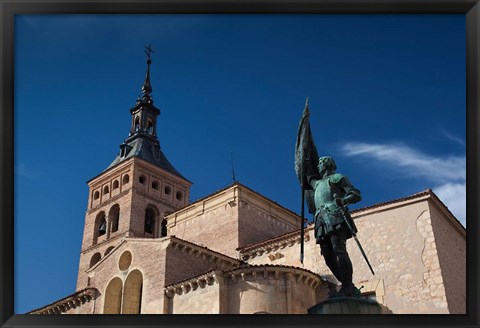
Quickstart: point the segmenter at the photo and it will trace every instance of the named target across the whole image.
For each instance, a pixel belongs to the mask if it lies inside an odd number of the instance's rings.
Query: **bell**
[[[100,235],[102,235],[106,233],[106,223],[107,222],[103,221],[98,231]]]

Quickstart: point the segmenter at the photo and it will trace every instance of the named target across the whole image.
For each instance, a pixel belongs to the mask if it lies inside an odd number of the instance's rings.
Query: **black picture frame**
[[[139,1],[129,0],[120,2],[95,0],[80,2],[62,0],[52,1],[0,0],[0,7],[2,27],[1,44],[1,128],[0,141],[1,189],[0,194],[1,223],[0,250],[1,254],[0,291],[0,324],[4,327],[86,327],[159,326],[163,327],[192,326],[243,326],[258,327],[263,326],[302,327],[326,326],[339,327],[359,325],[399,327],[408,326],[479,327],[478,305],[480,292],[478,282],[479,270],[478,217],[479,155],[479,116],[480,102],[479,98],[480,6],[477,0],[369,0],[363,1],[335,0],[259,0],[250,2],[230,0],[215,0],[205,1],[185,0],[173,1],[165,0]],[[394,13],[398,14],[427,13],[460,13],[466,15],[467,85],[467,224],[467,315],[365,315],[361,317],[332,315],[328,316],[288,315],[265,315],[261,316],[241,315],[174,315],[107,316],[101,315],[66,316],[56,315],[14,315],[14,263],[13,259],[14,243],[14,165],[14,102],[14,17],[20,14],[128,14],[146,13],[215,13],[219,14],[242,13],[298,14],[305,13]]]

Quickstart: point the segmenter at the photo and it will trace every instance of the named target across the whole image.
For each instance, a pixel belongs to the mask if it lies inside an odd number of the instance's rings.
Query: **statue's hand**
[[[345,206],[346,203],[344,199],[340,197],[336,194],[333,195],[334,199],[334,200],[338,206],[342,207]]]

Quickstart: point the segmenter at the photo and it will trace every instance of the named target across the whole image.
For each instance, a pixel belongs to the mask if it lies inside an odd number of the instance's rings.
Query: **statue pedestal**
[[[347,297],[335,297],[337,298],[332,298],[317,304],[314,306],[308,309],[308,314],[382,314],[382,309],[378,302],[359,298]]]

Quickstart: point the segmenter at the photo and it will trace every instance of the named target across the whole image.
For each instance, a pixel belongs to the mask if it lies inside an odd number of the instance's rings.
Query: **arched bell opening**
[[[158,211],[155,207],[151,206],[150,206],[145,209],[144,225],[144,231],[145,235],[150,237],[154,237],[154,238],[158,236]]]
[[[140,118],[138,117],[136,117],[134,123],[134,131],[136,132],[140,130]]]
[[[150,119],[147,121],[147,125],[146,129],[147,133],[152,134],[153,134],[153,124],[151,120]]]
[[[119,228],[119,224],[120,208],[118,204],[114,204],[110,209],[108,217],[109,217],[110,225],[110,230],[109,228],[110,233],[112,233],[117,232]]]
[[[93,235],[93,242],[92,244],[94,245],[98,243],[98,238],[106,233],[107,229],[107,225],[105,212],[101,211],[103,212],[98,213],[95,219]]]
[[[167,222],[166,218],[164,218],[161,223],[161,237],[166,237],[168,233],[167,228]]]

